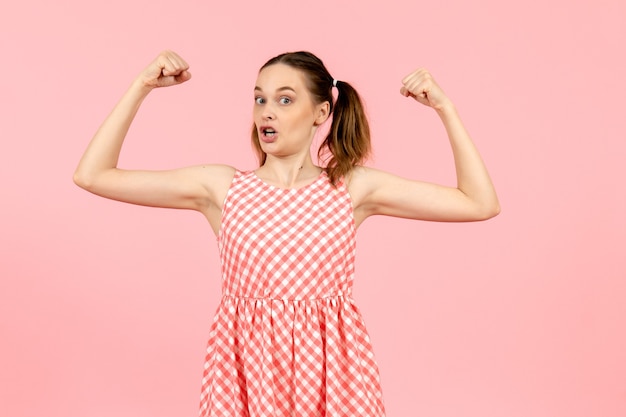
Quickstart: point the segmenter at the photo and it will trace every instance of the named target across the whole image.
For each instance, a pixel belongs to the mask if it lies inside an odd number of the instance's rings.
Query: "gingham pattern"
[[[222,223],[218,242],[222,264],[223,296],[210,332],[203,382],[200,410],[201,417],[279,417],[288,416],[379,417],[384,415],[378,371],[367,332],[359,311],[350,298],[354,274],[355,229],[350,198],[344,183],[333,189],[325,172],[311,184],[299,189],[283,189],[265,184],[252,172],[237,172],[224,203]]]

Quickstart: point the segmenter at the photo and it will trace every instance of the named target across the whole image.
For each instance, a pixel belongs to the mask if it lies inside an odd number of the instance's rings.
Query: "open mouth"
[[[276,131],[274,129],[270,128],[263,128],[262,131],[264,136],[268,137],[270,138],[275,136],[276,135]]]

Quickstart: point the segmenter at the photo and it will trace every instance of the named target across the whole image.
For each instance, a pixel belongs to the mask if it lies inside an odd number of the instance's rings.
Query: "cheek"
[[[292,118],[292,123],[299,125],[304,128],[308,127],[313,124],[315,119],[312,113],[307,109],[303,109],[294,114]]]

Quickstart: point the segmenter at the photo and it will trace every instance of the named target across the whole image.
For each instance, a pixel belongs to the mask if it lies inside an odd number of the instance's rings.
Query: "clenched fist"
[[[151,88],[166,87],[180,84],[187,81],[191,78],[191,74],[188,70],[190,66],[179,55],[172,51],[166,51],[160,53],[156,59],[147,67],[143,70],[139,77],[139,81],[145,86]]]
[[[406,97],[411,97],[422,104],[433,108],[436,110],[441,110],[450,101],[443,91],[435,81],[430,73],[425,69],[421,68],[406,76],[402,81],[402,86],[399,92]]]

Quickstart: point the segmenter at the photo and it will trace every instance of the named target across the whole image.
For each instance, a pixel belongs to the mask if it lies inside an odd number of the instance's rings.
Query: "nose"
[[[274,120],[275,118],[275,114],[269,108],[265,108],[267,109],[264,109],[262,116],[264,120]]]
[[[262,109],[262,113],[261,114],[263,119],[266,120],[274,120],[276,117],[272,103],[268,101],[269,102],[266,102]]]

